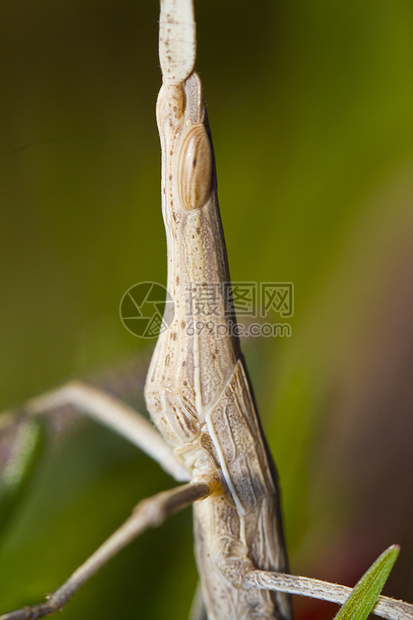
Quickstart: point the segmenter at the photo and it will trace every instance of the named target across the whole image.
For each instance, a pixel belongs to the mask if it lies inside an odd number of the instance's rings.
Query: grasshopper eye
[[[212,165],[212,155],[210,141],[204,126],[202,125],[196,125],[190,129],[181,146],[177,172],[178,190],[180,201],[183,208],[187,211],[201,207],[205,204],[210,194]]]

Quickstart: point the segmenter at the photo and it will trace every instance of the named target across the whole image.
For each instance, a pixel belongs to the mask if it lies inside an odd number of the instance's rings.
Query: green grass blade
[[[37,470],[44,447],[44,424],[37,420],[26,420],[17,424],[17,429],[10,437],[6,437],[5,445],[0,444],[0,457],[7,456],[0,461],[0,539],[7,526],[12,520]]]
[[[373,608],[399,553],[400,548],[396,545],[393,545],[384,551],[358,582],[352,591],[347,600],[333,620],[365,620]]]

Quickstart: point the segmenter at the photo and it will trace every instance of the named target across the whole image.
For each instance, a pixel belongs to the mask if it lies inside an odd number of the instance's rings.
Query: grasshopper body
[[[203,596],[209,619],[291,618],[289,599],[285,594],[241,589],[243,575],[255,568],[286,572],[287,562],[282,531],[275,471],[263,438],[240,351],[239,341],[234,333],[236,324],[232,308],[226,252],[218,204],[214,156],[199,76],[193,72],[182,84],[170,84],[165,80],[158,99],[157,117],[162,147],[162,206],[167,238],[168,256],[168,290],[174,299],[175,313],[169,329],[160,335],[148,374],[145,392],[147,406],[153,421],[193,479],[206,479],[215,489],[209,498],[194,505],[195,551],[201,579]],[[215,292],[212,317],[202,303],[194,308],[187,300],[190,293],[205,301],[212,286]]]

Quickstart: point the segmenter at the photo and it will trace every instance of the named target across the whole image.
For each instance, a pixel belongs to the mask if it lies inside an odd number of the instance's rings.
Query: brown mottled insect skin
[[[229,275],[226,251],[218,204],[214,157],[199,75],[194,72],[181,84],[163,84],[158,98],[157,117],[163,154],[162,163],[163,190],[162,203],[168,250],[168,290],[175,301],[175,314],[170,328],[160,335],[149,370],[145,393],[147,405],[153,421],[193,479],[205,479],[216,488],[210,497],[194,504],[195,551],[201,580],[203,597],[209,619],[288,619],[292,617],[289,595],[259,590],[244,590],[241,586],[242,577],[253,568],[286,572],[288,568],[282,529],[276,473],[261,430],[234,327],[236,321],[228,291]],[[206,300],[211,289],[214,284],[213,316],[209,315],[207,302],[192,308],[188,300],[189,295]]]

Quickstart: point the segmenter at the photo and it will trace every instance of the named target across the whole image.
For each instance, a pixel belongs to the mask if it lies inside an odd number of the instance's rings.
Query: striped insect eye
[[[187,211],[201,207],[205,204],[210,194],[212,166],[212,155],[210,141],[204,126],[202,125],[196,125],[190,129],[183,141],[180,152],[177,175],[179,196],[182,207]]]

